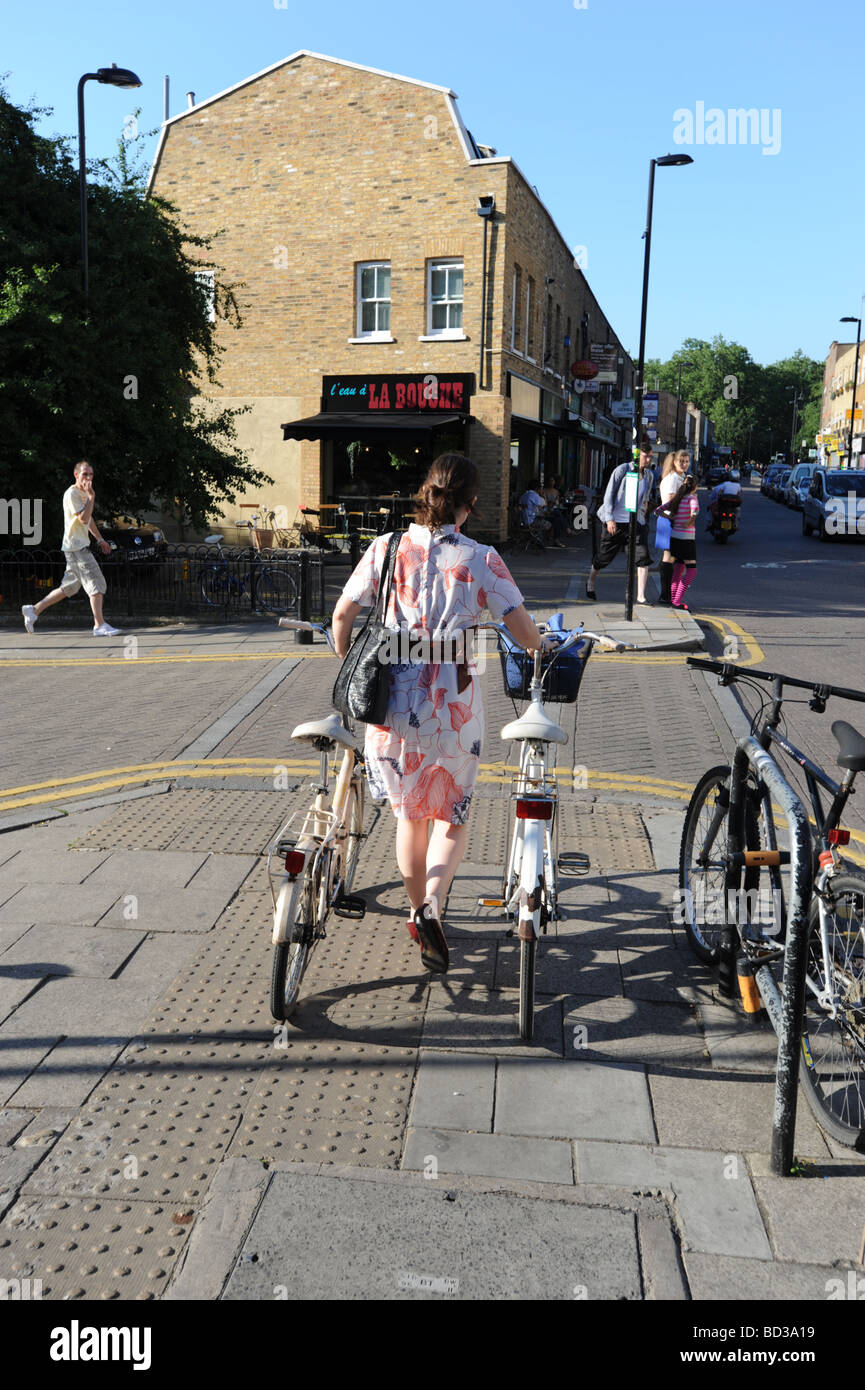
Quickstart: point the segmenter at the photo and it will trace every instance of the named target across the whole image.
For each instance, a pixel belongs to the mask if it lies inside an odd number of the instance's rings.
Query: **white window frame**
[[[445,267],[459,267],[463,273],[463,295],[459,302],[463,313],[465,308],[464,279],[465,272],[464,259],[460,257],[448,257],[427,261],[427,287],[426,291],[427,311],[427,329],[426,340],[457,339],[464,340],[466,336],[462,322],[459,327],[450,327],[442,329],[435,329],[432,325],[433,312],[432,289],[432,277],[434,269],[439,269]],[[446,299],[445,304],[457,303],[456,300]]]
[[[212,323],[216,320],[215,299],[215,270],[197,270],[194,276],[196,284],[201,291],[205,301],[208,321]]]
[[[349,341],[356,342],[367,342],[371,341],[386,342],[394,342],[390,325],[387,329],[364,330],[362,326],[363,310],[364,304],[374,303],[377,305],[387,303],[389,307],[389,319],[392,312],[392,295],[386,300],[379,298],[363,300],[361,291],[363,270],[386,267],[392,274],[392,263],[388,260],[376,260],[369,262],[358,262],[356,268],[356,336]],[[378,309],[375,317],[378,321]]]

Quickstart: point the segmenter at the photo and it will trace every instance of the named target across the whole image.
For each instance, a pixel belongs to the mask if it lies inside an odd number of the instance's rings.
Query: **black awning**
[[[391,436],[398,434],[410,435],[420,433],[429,434],[437,429],[460,427],[471,420],[472,416],[464,414],[438,414],[432,411],[418,412],[380,412],[370,411],[357,414],[340,412],[324,413],[281,425],[285,439],[306,440],[335,439],[350,441],[366,437],[384,434]]]

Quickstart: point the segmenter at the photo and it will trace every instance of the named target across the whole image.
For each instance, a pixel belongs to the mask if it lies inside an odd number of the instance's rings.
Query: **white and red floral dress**
[[[468,662],[469,685],[461,693],[458,688],[458,667],[453,663],[392,665],[387,727],[366,726],[365,751],[368,778],[373,797],[389,800],[395,815],[411,820],[436,819],[456,824],[465,824],[477,776],[484,731],[484,715],[476,664]],[[522,596],[498,552],[459,533],[452,523],[434,531],[412,523],[399,544],[386,620],[388,627],[426,633],[434,639],[476,626],[486,608],[497,622],[524,602]],[[374,604],[389,536],[384,534],[368,549],[343,590],[343,597],[363,606]]]

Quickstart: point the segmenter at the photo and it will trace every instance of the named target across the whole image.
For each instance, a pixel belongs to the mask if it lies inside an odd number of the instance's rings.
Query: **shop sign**
[[[591,343],[590,348],[590,358],[597,368],[597,379],[601,385],[615,383],[618,377],[618,346],[614,343]]]
[[[614,419],[632,419],[634,414],[635,404],[634,397],[611,402],[611,412]]]
[[[470,397],[474,389],[474,378],[472,374],[461,375],[428,373],[412,375],[327,376],[323,378],[322,395],[322,410],[327,413],[373,413],[378,411],[415,413],[440,410],[452,413],[467,411]]]
[[[572,377],[582,380],[589,380],[597,377],[599,368],[595,362],[587,360],[578,360],[571,365],[571,373]]]
[[[648,392],[643,395],[642,412],[644,421],[658,421],[659,397],[657,392]]]
[[[572,385],[575,392],[582,394],[598,394],[600,390],[600,386],[597,380],[590,380],[574,379]]]

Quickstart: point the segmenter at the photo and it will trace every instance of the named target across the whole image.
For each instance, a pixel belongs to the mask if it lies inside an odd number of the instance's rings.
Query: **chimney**
[[[188,108],[191,109],[195,106],[195,93],[191,91],[187,92]]]

